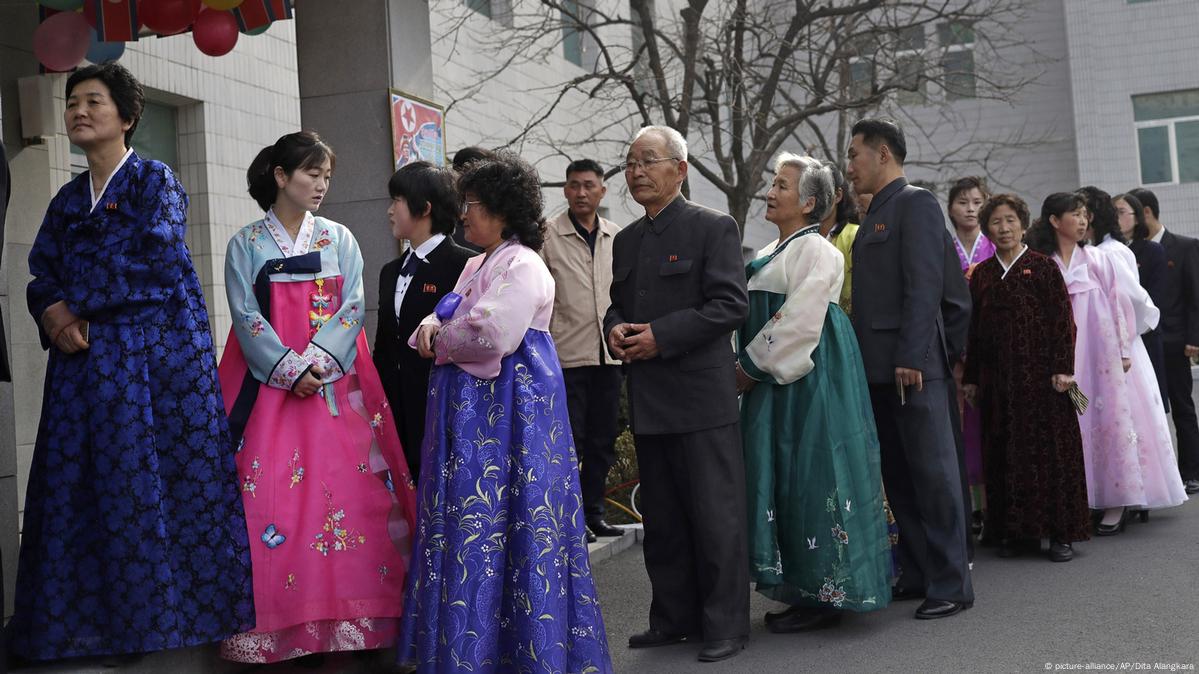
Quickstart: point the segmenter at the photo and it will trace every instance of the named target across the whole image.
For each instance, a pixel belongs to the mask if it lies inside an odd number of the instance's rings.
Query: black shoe
[[[589,527],[585,527],[585,539],[587,543],[593,543],[597,542],[597,538],[595,533]]]
[[[1131,517],[1132,513],[1132,509],[1125,508],[1121,517],[1117,523],[1109,525],[1101,522],[1096,525],[1096,535],[1101,536],[1110,536],[1123,533],[1127,522]]]
[[[944,618],[952,616],[972,607],[972,603],[958,602],[932,599],[928,599],[915,611],[915,618],[925,620]]]
[[[765,623],[769,625],[781,618],[783,618],[795,613],[801,613],[805,611],[805,607],[795,605],[797,606],[790,606],[781,611],[767,612],[764,617]]]
[[[745,647],[747,641],[747,637],[735,637],[737,638],[716,640],[705,642],[704,646],[698,655],[698,660],[702,662],[715,662],[724,660],[739,654]]]
[[[840,623],[843,616],[841,611],[825,609],[813,609],[805,611],[797,611],[790,615],[779,618],[767,625],[770,632],[777,633],[792,633],[818,630],[833,627]]]
[[[688,638],[686,634],[676,635],[666,634],[653,628],[651,628],[643,632],[630,636],[628,644],[629,648],[637,649],[640,648],[649,648],[669,645],[682,642]]]
[[[1190,479],[1184,481],[1185,494],[1191,495],[1199,493],[1199,479]]]
[[[922,599],[925,597],[925,591],[922,589],[915,589],[899,587],[892,587],[892,601],[900,601]]]
[[[1073,556],[1073,551],[1071,543],[1063,543],[1051,540],[1049,551],[1049,557],[1052,562],[1067,562],[1072,560]]]
[[[587,523],[588,528],[596,535],[600,537],[620,537],[624,535],[625,530],[611,525],[601,518],[589,520]]]

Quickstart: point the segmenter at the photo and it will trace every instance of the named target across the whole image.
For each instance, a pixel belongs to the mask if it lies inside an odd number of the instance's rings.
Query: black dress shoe
[[[795,606],[790,606],[781,611],[767,612],[764,617],[765,622],[768,626],[778,619],[786,617],[795,613],[803,613],[806,609],[802,606],[797,605]]]
[[[769,631],[780,634],[813,631],[833,627],[841,622],[843,612],[832,609],[811,609],[804,611],[798,611],[789,615],[779,618],[768,624]]]
[[[675,635],[667,634],[653,628],[651,628],[643,632],[630,636],[628,644],[629,648],[649,648],[669,645],[682,642],[688,638],[686,634]]]
[[[601,518],[587,521],[588,528],[596,535],[600,537],[620,537],[624,535],[625,530],[611,525]]]
[[[1073,551],[1071,543],[1063,543],[1055,541],[1051,541],[1049,549],[1049,557],[1052,562],[1067,562],[1073,559]]]
[[[698,660],[702,662],[715,662],[724,660],[739,654],[745,647],[747,641],[747,637],[735,637],[737,638],[714,640],[705,642],[704,646],[698,655]]]
[[[1191,479],[1184,482],[1185,494],[1191,495],[1199,493],[1199,479]]]
[[[971,607],[972,603],[957,602],[944,600],[926,599],[915,612],[915,618],[925,620],[949,617],[957,614]]]
[[[597,542],[597,537],[595,533],[589,527],[585,527],[585,539],[587,543],[593,543]]]
[[[925,597],[925,591],[922,589],[918,589],[898,587],[892,587],[892,601],[900,601],[922,599]]]

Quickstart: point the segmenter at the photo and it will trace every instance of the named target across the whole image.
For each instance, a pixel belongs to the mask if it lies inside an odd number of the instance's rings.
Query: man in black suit
[[[459,217],[459,203],[453,171],[421,161],[408,164],[396,171],[389,181],[389,190],[392,200],[388,213],[393,235],[409,242],[409,247],[402,256],[384,265],[380,275],[379,305],[373,360],[382,380],[413,479],[419,475],[429,375],[432,361],[421,357],[406,343],[421,321],[432,313],[438,301],[453,289],[466,262],[474,253],[459,246],[450,238]]]
[[[1199,241],[1166,230],[1160,221],[1160,206],[1155,194],[1143,187],[1128,192],[1141,201],[1151,240],[1161,244],[1166,252],[1167,265],[1159,309],[1163,312],[1159,329],[1162,339],[1169,401],[1177,438],[1179,469],[1188,495],[1199,493],[1199,427],[1192,395],[1191,359],[1199,355]]]
[[[895,598],[926,597],[915,616],[923,620],[950,616],[972,606],[974,598],[968,565],[964,494],[952,420],[950,340],[959,338],[946,327],[946,307],[956,305],[952,321],[960,325],[963,307],[955,298],[960,292],[947,292],[944,216],[934,195],[907,183],[902,169],[907,147],[901,128],[891,120],[865,119],[853,126],[847,175],[857,192],[874,194],[852,249],[855,272],[853,287],[853,321],[863,355],[880,440],[884,485],[899,527],[899,561],[902,573],[894,591]]]
[[[614,240],[611,303],[603,324],[610,352],[626,364],[631,419],[640,470],[645,533],[644,554],[652,589],[649,630],[629,638],[630,648],[661,646],[701,634],[705,643],[698,659],[717,662],[742,651],[749,631],[749,590],[745,480],[731,334],[747,318],[748,298],[738,225],[730,216],[689,202],[679,192],[688,170],[686,142],[678,132],[667,127],[646,127],[636,134],[623,169],[630,193],[647,214],[620,232]]]

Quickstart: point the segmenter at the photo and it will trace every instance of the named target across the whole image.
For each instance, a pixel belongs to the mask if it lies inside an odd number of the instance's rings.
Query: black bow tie
[[[400,275],[404,277],[412,277],[421,261],[413,251],[409,251],[406,258],[401,267],[400,271]]]

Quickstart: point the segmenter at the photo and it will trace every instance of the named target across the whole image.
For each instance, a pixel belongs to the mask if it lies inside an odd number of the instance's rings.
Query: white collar
[[[1151,241],[1160,244],[1166,230],[1164,226],[1163,226],[1158,230],[1157,234],[1150,238]]]
[[[446,235],[441,233],[433,235],[419,246],[411,249],[420,261],[427,261],[428,256],[445,240]]]
[[[1028,249],[1028,245],[1023,245],[1021,250],[1013,260],[1010,265],[1005,265],[997,252],[995,258],[999,263],[1004,273],[1001,275],[1001,279],[1005,278],[1009,271],[1019,260]]]
[[[108,177],[98,195],[94,189],[90,179],[90,172],[88,183],[91,200],[91,210],[94,211],[107,189],[112,180],[125,164],[133,152],[133,148],[129,147],[117,165]]]
[[[966,257],[967,264],[972,264],[974,261],[974,256],[981,241],[984,237],[980,231],[976,237],[972,246]],[[952,236],[952,238],[957,246],[963,253],[967,252],[964,246],[958,236],[957,230],[955,227]]]
[[[277,244],[284,257],[290,257],[294,255],[302,255],[309,252],[315,225],[315,219],[311,212],[305,211],[303,221],[295,241],[292,241],[284,226],[274,213],[273,209],[269,209],[264,218],[265,225]]]

